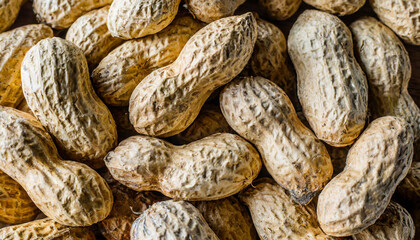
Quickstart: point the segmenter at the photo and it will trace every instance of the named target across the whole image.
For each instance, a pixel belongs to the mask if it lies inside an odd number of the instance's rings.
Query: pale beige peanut
[[[65,161],[61,160],[53,141],[39,121],[29,114],[11,108],[0,106],[0,169],[16,181],[23,187],[37,207],[47,216],[64,225],[73,226],[88,226],[105,219],[111,210],[113,202],[112,193],[104,179],[92,169],[84,164],[72,161]]]
[[[137,132],[147,135],[165,137],[176,135],[186,129],[198,115],[201,108],[212,92],[230,81],[241,72],[250,59],[257,36],[257,25],[254,17],[250,12],[242,15],[224,18],[213,22],[203,28],[190,38],[184,47],[179,56],[172,64],[154,71],[139,83],[130,98],[130,120]]]
[[[85,55],[90,68],[96,67],[99,62],[112,50],[119,45],[123,43],[123,39],[112,37],[110,32],[108,31],[107,22],[107,18],[109,10],[109,6],[102,7],[104,8],[91,11],[78,18],[71,26],[68,30],[66,36],[66,40],[72,42],[82,50]]]
[[[323,144],[299,119],[289,99],[283,90],[270,81],[261,77],[244,77],[232,82],[223,90],[220,96],[220,104],[222,112],[230,126],[239,134],[256,146],[260,153],[268,171],[278,183],[288,190],[295,201],[301,204],[307,204],[324,186],[332,176],[333,168],[327,150]]]
[[[340,147],[352,144],[364,127],[367,115],[367,82],[364,74],[353,54],[353,45],[351,32],[339,18],[330,14],[315,10],[307,10],[299,16],[292,28],[288,40],[288,51],[297,73],[298,95],[305,116],[318,138],[335,147]]]
[[[45,38],[53,37],[53,32],[51,28],[45,25],[39,24],[33,24],[20,27],[14,29],[0,34],[0,105],[14,107],[16,107],[24,98],[21,85],[21,64],[27,51],[39,41]]]
[[[114,106],[128,106],[130,97],[138,83],[153,71],[172,63],[176,59],[189,38],[201,28],[202,24],[187,15],[180,15],[166,28],[158,33],[138,39],[127,41],[115,49],[104,58],[94,70],[92,74],[92,81],[96,91],[106,104]]]
[[[351,148],[347,156],[346,166],[343,172],[338,175],[329,182],[319,196],[318,201],[317,214],[320,225],[324,232],[330,235],[337,236],[349,236],[358,233],[373,224],[381,215],[389,203],[392,195],[397,186],[406,175],[411,164],[413,153],[413,134],[411,129],[403,119],[389,116],[376,119],[371,123]]]
[[[285,20],[291,17],[299,8],[302,2],[302,0],[258,0],[260,5],[262,9],[268,16],[269,17],[274,20]]]
[[[417,0],[369,0],[370,4],[380,20],[384,23],[390,28],[401,38],[407,43],[415,45],[420,45],[420,2]]]
[[[169,201],[157,202],[144,212],[133,224],[131,231],[131,240],[156,239],[171,239],[175,240],[190,239],[217,240],[219,239],[206,222],[198,210],[192,204],[182,201],[167,200]]]
[[[209,23],[214,21],[225,17],[232,16],[237,8],[247,0],[214,0],[210,1],[206,0],[186,0],[187,7],[195,17],[199,20],[204,22]]]
[[[69,41],[57,37],[43,40],[29,50],[22,63],[22,85],[24,94],[29,107],[43,125],[53,136],[62,154],[69,159],[86,163],[94,168],[98,168],[104,165],[103,158],[117,143],[117,132],[115,123],[109,110],[96,94],[91,84],[86,59],[82,51]]]
[[[111,5],[108,16],[107,23],[109,31],[111,32],[113,36],[125,39],[141,38],[148,35],[157,33],[169,25],[174,19],[178,11],[178,8],[181,0],[114,0]]]
[[[109,153],[104,159],[107,167],[115,179],[125,185],[137,191],[158,191],[171,198],[194,201],[199,200],[215,200],[234,195],[252,182],[257,176],[261,167],[261,162],[258,152],[245,140],[234,134],[223,133],[213,135],[186,145],[176,146],[160,139],[146,136],[135,136],[122,141],[117,148]]]
[[[340,16],[353,14],[357,11],[365,4],[366,0],[303,0],[305,3],[310,5],[316,8],[327,12],[332,14],[336,14]]]
[[[111,4],[114,0],[33,0],[33,9],[37,17],[38,21],[45,23],[56,29],[62,29],[69,28],[73,22],[75,22],[79,17],[88,12],[94,9],[99,8]]]
[[[18,16],[21,7],[25,0],[0,0],[0,33],[3,32],[9,28],[15,21]]]
[[[95,236],[92,231],[88,228],[80,228],[65,226],[58,223],[51,219],[45,219],[37,220],[19,225],[11,226],[0,229],[0,238],[3,240],[33,240],[37,239],[54,240],[96,240]]]

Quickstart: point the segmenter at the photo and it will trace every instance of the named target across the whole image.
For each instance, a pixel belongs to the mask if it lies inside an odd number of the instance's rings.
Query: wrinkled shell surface
[[[262,9],[268,16],[269,17],[274,20],[285,20],[291,17],[299,8],[302,2],[302,0],[258,0],[260,5]]]
[[[105,219],[111,210],[113,201],[111,191],[103,178],[88,166],[74,161],[62,161],[52,140],[39,121],[29,114],[10,108],[0,106],[0,153],[0,169],[20,184],[40,210],[47,216],[64,225],[73,226],[88,226]]]
[[[22,64],[22,85],[25,97],[30,108],[43,125],[55,138],[58,148],[63,152],[65,156],[73,160],[84,162],[95,168],[103,166],[103,158],[117,143],[117,132],[115,123],[109,110],[94,92],[90,81],[87,63],[82,51],[72,43],[63,39],[55,37],[41,41],[27,52]]]
[[[377,15],[378,15],[379,19],[389,27],[400,37],[406,42],[410,44],[416,45],[420,45],[420,1],[416,0],[369,0],[370,4]]]
[[[206,222],[200,213],[194,206],[187,202],[170,200],[157,203],[153,205],[142,214],[133,224],[131,231],[131,240],[174,239],[174,240],[189,239],[217,240],[219,239]]]
[[[134,40],[127,41],[115,49],[102,60],[96,69],[92,72],[92,81],[96,91],[106,104],[114,106],[128,106],[130,97],[135,88],[139,82],[153,71],[172,63],[176,59],[189,38],[203,26],[190,16],[179,16],[170,25],[159,33]]]
[[[206,0],[186,0],[188,8],[195,17],[199,20],[208,23],[212,22],[219,19],[233,15],[236,9],[247,0],[214,0],[210,1]]]
[[[19,13],[21,7],[24,1],[25,0],[0,0],[0,33],[6,30],[13,24],[17,17]]]
[[[257,176],[261,167],[261,162],[258,152],[247,142],[238,136],[232,134],[225,133],[213,135],[187,145],[176,146],[160,139],[144,136],[137,136],[131,137],[121,142],[117,148],[106,156],[105,162],[113,177],[125,185],[137,191],[159,191],[171,198],[186,200],[215,200],[230,196],[237,193],[251,183]]]
[[[333,169],[329,155],[323,143],[307,128],[300,121],[287,95],[277,86],[269,80],[259,77],[246,77],[234,81],[223,90],[220,96],[220,104],[222,112],[230,126],[238,133],[257,147],[263,159],[265,167],[277,182],[288,190],[294,200],[302,204],[308,203],[316,193],[322,189],[332,175]]]
[[[33,9],[36,15],[38,20],[43,23],[50,25],[54,28],[58,29],[62,29],[69,28],[73,22],[75,22],[79,17],[88,12],[94,9],[102,7],[111,4],[113,0],[33,0]]]
[[[248,207],[251,213],[251,216],[260,238],[268,240],[271,239],[283,239],[328,240],[335,239],[324,234],[318,225],[314,205],[310,204],[306,206],[300,205],[292,201],[283,188],[270,179],[260,179],[251,187],[240,194],[240,198]]]
[[[333,146],[344,146],[352,144],[363,129],[367,115],[367,83],[365,75],[353,55],[353,46],[351,32],[338,17],[316,10],[306,10],[297,20],[292,27],[288,40],[288,50],[297,72],[298,96],[305,116],[318,138]]]
[[[354,13],[357,11],[365,4],[366,0],[303,0],[305,3],[310,5],[316,8],[327,12],[332,14],[336,14],[341,16],[345,15],[349,15]]]
[[[325,233],[335,236],[349,236],[359,232],[371,225],[381,216],[390,201],[391,197],[397,186],[406,175],[412,161],[413,149],[413,138],[412,131],[403,119],[389,116],[376,119],[367,128],[357,141],[351,148],[348,154],[346,164],[344,171],[331,180],[320,194],[318,200],[317,214],[319,223]]]
[[[192,123],[199,113],[201,108],[212,92],[230,81],[241,72],[250,59],[257,36],[257,26],[256,21],[251,12],[243,15],[224,18],[211,23],[199,31],[189,39],[176,61],[169,65],[153,72],[139,83],[130,98],[130,121],[139,133],[147,135],[166,137],[175,135],[183,131]]]
[[[178,8],[181,0],[114,0],[110,8],[107,21],[108,27],[113,36],[128,39],[138,38],[157,33],[169,25],[174,19],[178,11]]]
[[[11,30],[0,34],[0,105],[12,107],[16,107],[24,98],[21,85],[21,64],[27,51],[39,41],[45,38],[53,37],[53,32],[51,28],[45,25],[39,24],[35,24],[31,25],[28,25]]]

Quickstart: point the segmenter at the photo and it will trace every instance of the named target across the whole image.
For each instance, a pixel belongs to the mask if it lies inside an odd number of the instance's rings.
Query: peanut
[[[35,24],[31,25],[28,25],[11,30],[0,34],[0,105],[14,107],[16,107],[24,98],[21,85],[21,64],[27,51],[39,41],[45,38],[53,37],[53,32],[51,28],[45,25],[39,24]]]
[[[123,43],[123,40],[118,38],[112,37],[110,32],[108,31],[107,22],[107,18],[109,10],[109,6],[102,7],[104,8],[91,11],[78,18],[71,26],[68,30],[65,39],[73,43],[81,49],[86,57],[88,63],[91,69],[97,66],[100,61],[112,50],[119,45]]]
[[[367,114],[367,83],[365,75],[353,55],[353,46],[351,32],[338,17],[316,10],[306,10],[297,20],[291,29],[288,41],[289,54],[297,72],[298,96],[305,116],[318,138],[335,147],[340,147],[352,144],[364,127]]]
[[[34,116],[34,115],[27,104],[26,99],[23,99],[21,102],[21,103],[15,108],[19,110],[27,113]]]
[[[343,172],[338,175],[329,182],[319,196],[317,212],[319,223],[324,232],[330,235],[337,236],[348,236],[356,234],[374,223],[381,215],[387,206],[396,187],[406,175],[412,161],[413,149],[413,136],[412,131],[404,120],[400,118],[388,116],[376,119],[371,123],[351,148],[347,156],[346,166]]]
[[[125,39],[141,38],[148,35],[157,33],[169,25],[174,19],[178,11],[178,8],[181,0],[114,0],[111,5],[108,16],[107,23],[109,30],[113,36]]]
[[[370,4],[377,15],[382,22],[390,28],[400,37],[407,43],[420,46],[420,15],[418,14],[420,10],[420,2],[417,0],[369,0]]]
[[[117,133],[115,123],[109,110],[97,96],[91,85],[87,63],[82,51],[72,43],[57,37],[43,40],[29,50],[22,63],[22,83],[23,91],[29,107],[39,120],[54,137],[59,148],[65,156],[73,160],[84,162],[95,168],[103,166],[103,158],[107,152],[117,145]]]
[[[213,135],[187,145],[175,146],[165,141],[155,138],[144,136],[135,136],[122,141],[117,148],[106,156],[104,160],[113,177],[123,184],[137,191],[158,191],[171,198],[186,200],[215,200],[230,196],[237,193],[251,183],[257,176],[261,167],[261,161],[257,151],[247,142],[238,136],[232,134],[225,133]]]
[[[243,15],[224,18],[211,23],[199,31],[189,39],[178,57],[172,64],[154,71],[141,81],[131,95],[129,108],[130,120],[137,132],[148,135],[166,137],[175,135],[183,131],[194,121],[203,105],[213,91],[227,83],[240,73],[250,59],[257,36],[257,27],[256,20],[250,12]]]
[[[260,5],[262,9],[268,16],[270,18],[274,20],[285,20],[291,17],[299,8],[302,2],[302,0],[258,0]]]
[[[24,0],[0,0],[0,33],[3,32],[9,28],[15,21],[18,16],[21,7],[24,2]]]
[[[61,224],[71,226],[87,226],[103,220],[111,211],[113,200],[111,191],[105,181],[94,170],[83,164],[71,161],[62,161],[52,140],[39,121],[29,114],[7,107],[0,106],[0,153],[0,169],[16,181],[23,187],[35,204],[43,213]]]
[[[209,23],[214,21],[225,17],[232,16],[237,8],[247,0],[214,0],[210,1],[204,0],[186,0],[186,5],[187,3],[188,8],[195,17],[199,20],[204,22]]]
[[[178,16],[170,25],[159,33],[142,38],[128,41],[124,43],[115,49],[102,60],[92,74],[92,81],[99,96],[103,99],[106,104],[114,106],[128,106],[130,97],[136,86],[148,75],[153,71],[157,69],[165,66],[175,61],[185,44],[192,35],[203,26],[190,16]]]
[[[303,0],[305,3],[310,5],[316,8],[327,12],[332,14],[336,14],[340,16],[348,15],[352,14],[356,12],[365,4],[366,0]]]
[[[198,210],[192,205],[186,202],[180,201],[169,200],[154,204],[141,215],[133,224],[131,231],[131,240],[156,239],[172,239],[176,240],[187,239],[194,239],[217,240],[219,239],[216,235],[205,221]]]
[[[220,96],[220,103],[222,112],[230,126],[238,133],[257,147],[268,171],[275,180],[289,191],[293,200],[301,204],[307,204],[324,186],[331,177],[333,170],[330,158],[325,147],[308,128],[304,126],[298,118],[291,102],[283,90],[270,81],[261,77],[245,77],[232,82],[223,90]]]

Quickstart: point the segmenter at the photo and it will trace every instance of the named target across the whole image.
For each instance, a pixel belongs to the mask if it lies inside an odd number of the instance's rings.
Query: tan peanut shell
[[[346,166],[343,172],[338,175],[329,182],[319,196],[318,201],[317,214],[320,225],[324,232],[330,235],[337,236],[348,236],[356,234],[374,223],[382,214],[390,201],[391,197],[397,186],[406,175],[411,163],[413,154],[413,136],[412,131],[404,120],[400,118],[388,116],[376,119],[371,123],[351,148],[347,156]]]
[[[186,145],[176,146],[160,139],[146,136],[135,136],[122,141],[117,148],[106,156],[104,160],[113,177],[123,184],[137,191],[158,191],[171,198],[194,201],[199,200],[215,200],[234,195],[252,182],[257,176],[261,167],[261,162],[258,152],[246,141],[234,134],[223,133],[213,135]]]
[[[37,17],[38,21],[45,23],[51,26],[56,29],[62,29],[69,28],[73,22],[75,22],[79,17],[88,12],[94,9],[99,8],[111,4],[114,0],[33,0],[33,9]]]
[[[407,210],[398,204],[394,202],[390,202],[390,203],[381,216],[375,223],[366,229],[352,236],[352,240],[410,240],[414,239],[414,233],[415,233],[413,220]]]
[[[410,44],[416,45],[420,46],[420,15],[418,14],[420,10],[420,1],[416,0],[369,0],[371,6],[381,21],[390,28],[401,38],[406,42]]]
[[[158,239],[171,239],[175,240],[190,239],[217,240],[219,239],[206,222],[198,210],[192,204],[182,201],[167,200],[169,201],[157,202],[144,212],[133,224],[131,231],[131,240]]]
[[[18,224],[27,222],[33,220],[37,215],[39,211],[28,195],[22,187],[15,181],[6,174],[0,170],[0,221],[5,223],[12,224]]]
[[[291,30],[288,39],[288,51],[297,73],[297,80],[298,96],[305,116],[318,138],[335,147],[340,147],[352,144],[364,127],[367,114],[367,83],[365,75],[353,55],[353,46],[351,32],[343,22],[336,16],[316,10],[307,10],[298,17]]]
[[[111,191],[103,178],[93,170],[84,164],[72,161],[62,161],[52,140],[39,121],[29,114],[7,107],[0,106],[0,153],[0,169],[16,181],[23,187],[35,204],[43,213],[61,224],[71,226],[88,226],[105,219],[111,210],[113,202]]]
[[[364,17],[352,23],[350,27],[352,31],[355,42],[355,48],[356,52],[359,56],[361,65],[367,76],[369,87],[369,109],[374,118],[391,115],[400,117],[406,120],[413,129],[415,141],[420,138],[420,110],[408,92],[408,84],[411,77],[412,70],[409,56],[403,44],[393,32],[373,17]]]
[[[190,16],[186,15],[177,17],[167,28],[158,33],[138,39],[127,41],[115,49],[103,59],[92,73],[92,81],[96,91],[106,104],[114,106],[128,106],[130,97],[138,83],[153,71],[172,63],[176,59],[189,38],[203,26]]]
[[[24,98],[21,85],[21,64],[27,51],[39,41],[45,38],[53,37],[53,32],[51,28],[45,25],[39,24],[33,24],[20,27],[14,29],[0,34],[0,105],[12,107],[16,107]]]
[[[108,16],[107,23],[109,31],[111,32],[113,36],[125,39],[141,38],[148,35],[157,33],[169,25],[174,19],[178,11],[178,8],[181,0],[114,0],[111,5]]]
[[[260,5],[262,9],[268,16],[270,18],[274,20],[285,20],[291,17],[299,8],[302,2],[302,0],[258,0]]]
[[[0,33],[3,32],[9,28],[15,21],[19,13],[21,7],[24,2],[24,0],[0,0]]]
[[[60,224],[51,219],[47,218],[30,222],[24,224],[7,227],[0,229],[0,239],[5,240],[96,240],[95,236],[91,230],[87,228],[78,228],[66,226]]]
[[[55,138],[58,148],[63,152],[65,157],[78,161],[84,162],[95,168],[103,166],[103,158],[117,143],[117,132],[115,123],[109,110],[96,94],[91,85],[87,63],[82,51],[69,41],[57,37],[43,40],[29,50],[22,63],[22,85],[25,97],[29,107],[43,125]]]
[[[327,150],[321,141],[317,139],[313,133],[301,123],[289,99],[283,90],[270,81],[261,77],[244,77],[232,82],[223,90],[220,96],[220,104],[222,112],[230,126],[240,135],[255,145],[260,152],[266,168],[276,181],[290,192],[292,199],[301,204],[307,204],[317,192],[321,190],[331,177],[333,172],[333,168]]]
[[[249,188],[240,194],[240,200],[249,208],[253,222],[261,239],[287,239],[324,240],[333,240],[334,238],[328,236],[322,232],[318,225],[315,209],[312,203],[306,206],[297,204],[291,199],[283,188],[272,180],[267,178],[263,178],[258,180]]]
[[[214,0],[210,1],[206,0],[186,0],[187,7],[195,17],[199,20],[204,22],[209,23],[214,21],[225,17],[232,16],[237,8],[247,0]]]
[[[81,49],[86,57],[88,63],[91,68],[96,67],[103,58],[108,55],[109,52],[119,45],[123,43],[122,39],[113,37],[108,30],[107,23],[107,18],[109,10],[109,6],[102,7],[104,8],[91,11],[78,18],[71,26],[68,30],[65,39],[73,43]]]
[[[349,15],[354,13],[357,11],[365,4],[366,0],[303,0],[305,3],[310,5],[316,8],[327,12],[332,14],[336,14],[340,16]]]
[[[246,207],[241,204],[235,197],[230,197],[214,201],[204,201],[192,202],[193,205],[199,210],[206,221],[219,238],[221,240],[257,240],[257,234],[251,218]]]
[[[250,59],[257,36],[257,25],[254,17],[250,12],[242,15],[224,18],[213,22],[203,28],[190,38],[184,47],[179,56],[172,64],[154,71],[141,81],[136,88],[130,98],[130,120],[137,132],[147,135],[165,137],[176,135],[186,129],[198,115],[201,108],[212,92],[230,81],[241,72]]]

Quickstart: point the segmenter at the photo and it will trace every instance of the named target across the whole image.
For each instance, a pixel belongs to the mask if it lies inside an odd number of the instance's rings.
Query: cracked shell
[[[204,22],[209,23],[214,21],[225,17],[232,16],[237,8],[247,0],[214,0],[210,1],[206,0],[186,0],[186,3],[189,10],[197,19]]]
[[[303,0],[305,3],[310,5],[316,8],[327,12],[332,14],[336,14],[340,16],[348,15],[352,14],[356,12],[365,4],[366,0]]]

